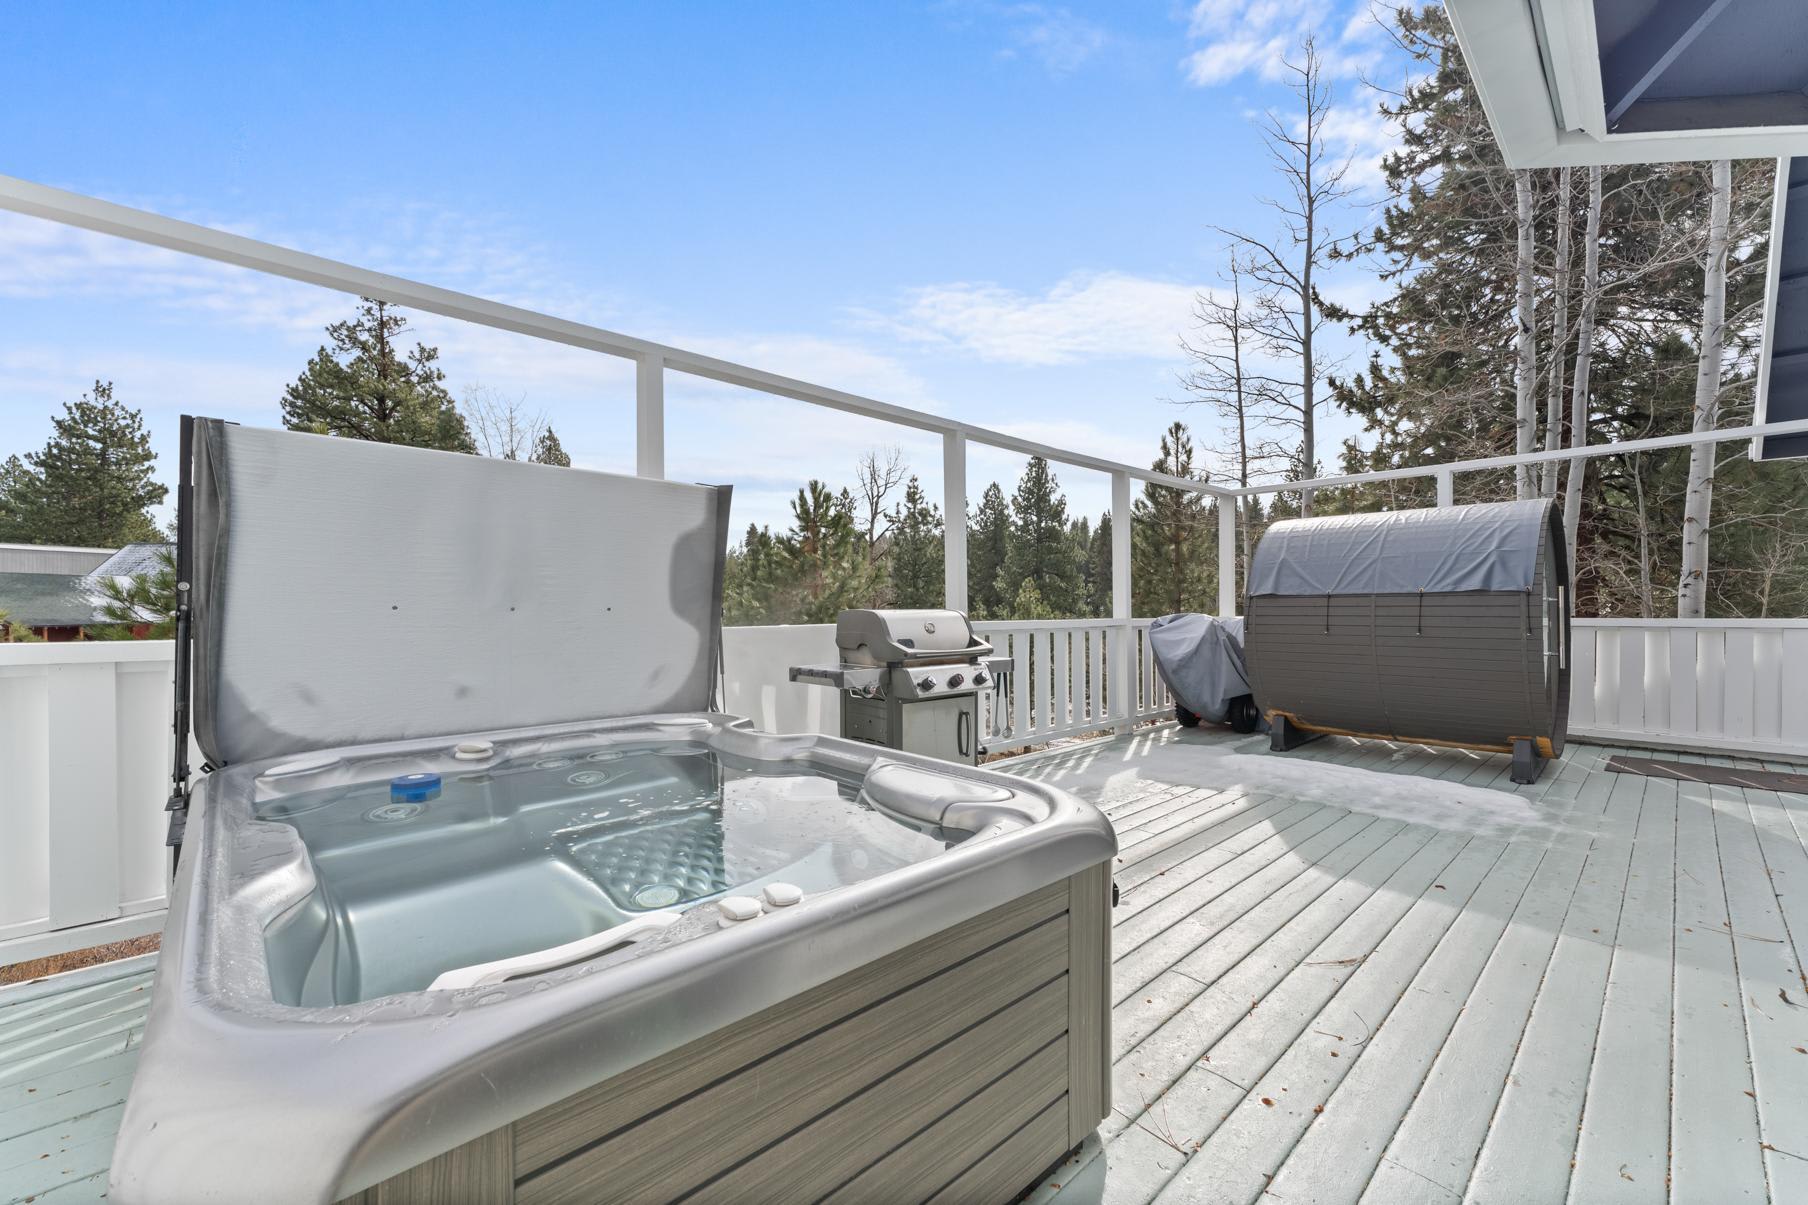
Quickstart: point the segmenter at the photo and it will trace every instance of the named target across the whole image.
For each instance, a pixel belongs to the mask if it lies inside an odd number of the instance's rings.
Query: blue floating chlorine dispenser
[[[422,803],[437,798],[441,791],[441,776],[436,773],[425,772],[402,775],[392,779],[390,785],[390,795],[392,802]]]

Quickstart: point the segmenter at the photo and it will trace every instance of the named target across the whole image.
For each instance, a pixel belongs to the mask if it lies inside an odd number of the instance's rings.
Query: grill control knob
[[[986,684],[987,678],[983,670],[975,673],[972,681],[975,686],[982,686]]]
[[[965,677],[957,672],[948,679],[948,685],[950,689],[959,688],[962,684]]]
[[[927,692],[932,691],[937,685],[935,679],[931,677],[924,677],[918,681],[917,685],[918,691]]]

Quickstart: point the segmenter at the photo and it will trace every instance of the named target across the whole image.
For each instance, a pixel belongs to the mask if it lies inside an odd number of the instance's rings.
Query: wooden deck
[[[1163,727],[1002,765],[1102,802],[1121,834],[1115,937],[1115,1111],[1098,1136],[1035,1192],[1037,1201],[1445,1202],[1808,1201],[1808,993],[1800,953],[1808,931],[1808,797],[1604,773],[1607,747],[1575,746],[1535,787],[1513,788],[1504,757],[1328,738],[1286,755],[1267,755],[1264,740]],[[0,992],[0,1201],[73,1202],[99,1199],[148,994],[148,964],[141,961]],[[1796,768],[1737,758],[1728,764]]]
[[[0,1202],[65,1205],[104,1198],[113,1145],[134,1067],[148,1001],[154,956],[142,956],[0,991]]]
[[[1267,755],[1265,739],[1165,728],[1016,763],[1016,771],[1101,801],[1119,829],[1121,904],[1115,915],[1114,1111],[1099,1137],[1037,1191],[1036,1200],[1132,1202],[1808,1202],[1808,990],[1801,954],[1808,937],[1808,797],[1603,772],[1609,748],[1577,745],[1533,787],[1512,786],[1505,757],[1327,737],[1287,755]],[[1789,770],[1784,763],[1657,753],[1652,756]]]

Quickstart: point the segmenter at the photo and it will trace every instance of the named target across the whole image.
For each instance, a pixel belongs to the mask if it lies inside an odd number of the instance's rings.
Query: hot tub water
[[[425,987],[446,970],[565,944],[651,911],[685,908],[769,881],[791,882],[810,894],[858,882],[937,855],[966,834],[930,829],[877,810],[859,798],[858,786],[803,763],[742,761],[693,744],[664,743],[529,755],[443,776],[436,798],[396,801],[389,777],[282,796],[256,805],[256,818],[291,825],[307,847],[317,884],[314,892],[267,928],[266,945],[274,994],[283,1004],[341,1004]]]

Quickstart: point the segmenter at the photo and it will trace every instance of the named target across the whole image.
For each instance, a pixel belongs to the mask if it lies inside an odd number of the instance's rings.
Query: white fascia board
[[[1458,42],[1507,166],[1529,168],[1808,156],[1808,125],[1727,128],[1641,133],[1607,134],[1592,6],[1582,0],[1445,0]],[[1559,125],[1559,112],[1572,128]]]

